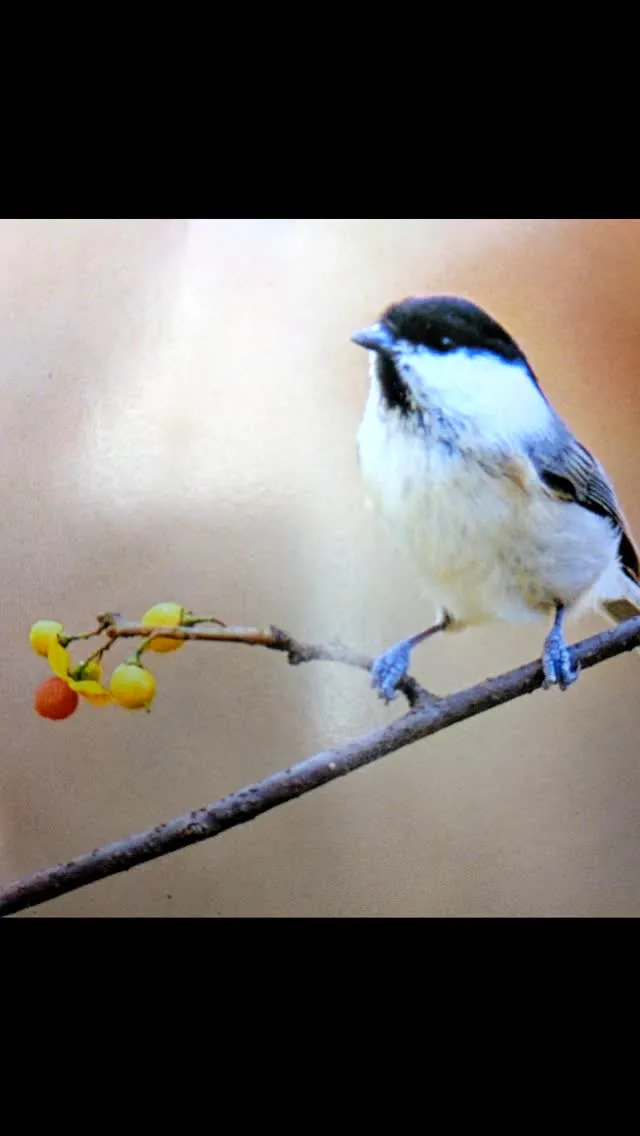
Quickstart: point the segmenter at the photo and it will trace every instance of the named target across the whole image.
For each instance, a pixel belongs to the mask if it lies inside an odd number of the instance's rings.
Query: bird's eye
[[[440,344],[441,348],[446,349],[453,347],[453,341],[450,337],[446,336],[440,336]]]

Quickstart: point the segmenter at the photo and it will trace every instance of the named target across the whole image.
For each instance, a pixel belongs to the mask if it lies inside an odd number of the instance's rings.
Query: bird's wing
[[[620,533],[619,553],[621,564],[626,574],[636,583],[640,583],[640,569],[638,555],[625,527],[625,523],[613,489],[605,471],[592,454],[568,433],[559,445],[548,449],[537,447],[529,456],[542,482],[558,498],[577,503],[593,512],[610,518]]]

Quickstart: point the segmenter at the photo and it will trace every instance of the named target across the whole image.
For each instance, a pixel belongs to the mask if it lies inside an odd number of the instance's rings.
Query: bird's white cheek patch
[[[552,417],[549,407],[522,363],[503,360],[489,352],[461,349],[442,354],[423,347],[417,349],[409,345],[398,353],[396,363],[410,390],[413,402],[427,412],[431,405],[443,418],[464,419],[489,443],[496,441],[521,446],[522,439],[544,431]]]

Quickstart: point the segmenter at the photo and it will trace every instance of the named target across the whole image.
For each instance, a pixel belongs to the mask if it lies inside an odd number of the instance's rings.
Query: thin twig
[[[37,873],[12,884],[0,892],[0,915],[7,915],[35,905],[223,832],[416,741],[436,733],[450,726],[538,689],[543,684],[543,673],[539,660],[467,689],[419,706],[398,719],[331,750],[324,751],[277,772],[214,803],[175,818],[150,830],[127,837],[63,864]],[[585,669],[640,645],[640,620],[639,616],[578,644],[571,649],[572,661]],[[327,654],[313,654],[312,658],[336,658],[328,647]]]
[[[317,644],[301,642],[286,632],[272,625],[264,629],[229,625],[214,628],[190,627],[155,627],[121,621],[114,618],[113,622],[106,624],[103,629],[111,640],[132,637],[158,637],[185,640],[224,642],[264,647],[287,654],[289,664],[294,665],[315,661],[332,661],[370,672],[374,659],[357,652],[338,642],[327,644]],[[398,684],[398,691],[404,695],[412,708],[425,704],[433,704],[435,698],[411,676],[405,676]]]

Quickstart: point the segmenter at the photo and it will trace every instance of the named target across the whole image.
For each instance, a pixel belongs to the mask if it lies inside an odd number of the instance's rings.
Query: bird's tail
[[[625,575],[627,587],[626,596],[613,600],[607,600],[602,603],[602,609],[605,615],[616,624],[622,622],[640,614],[640,585],[630,576]],[[636,650],[640,655],[640,646]]]

